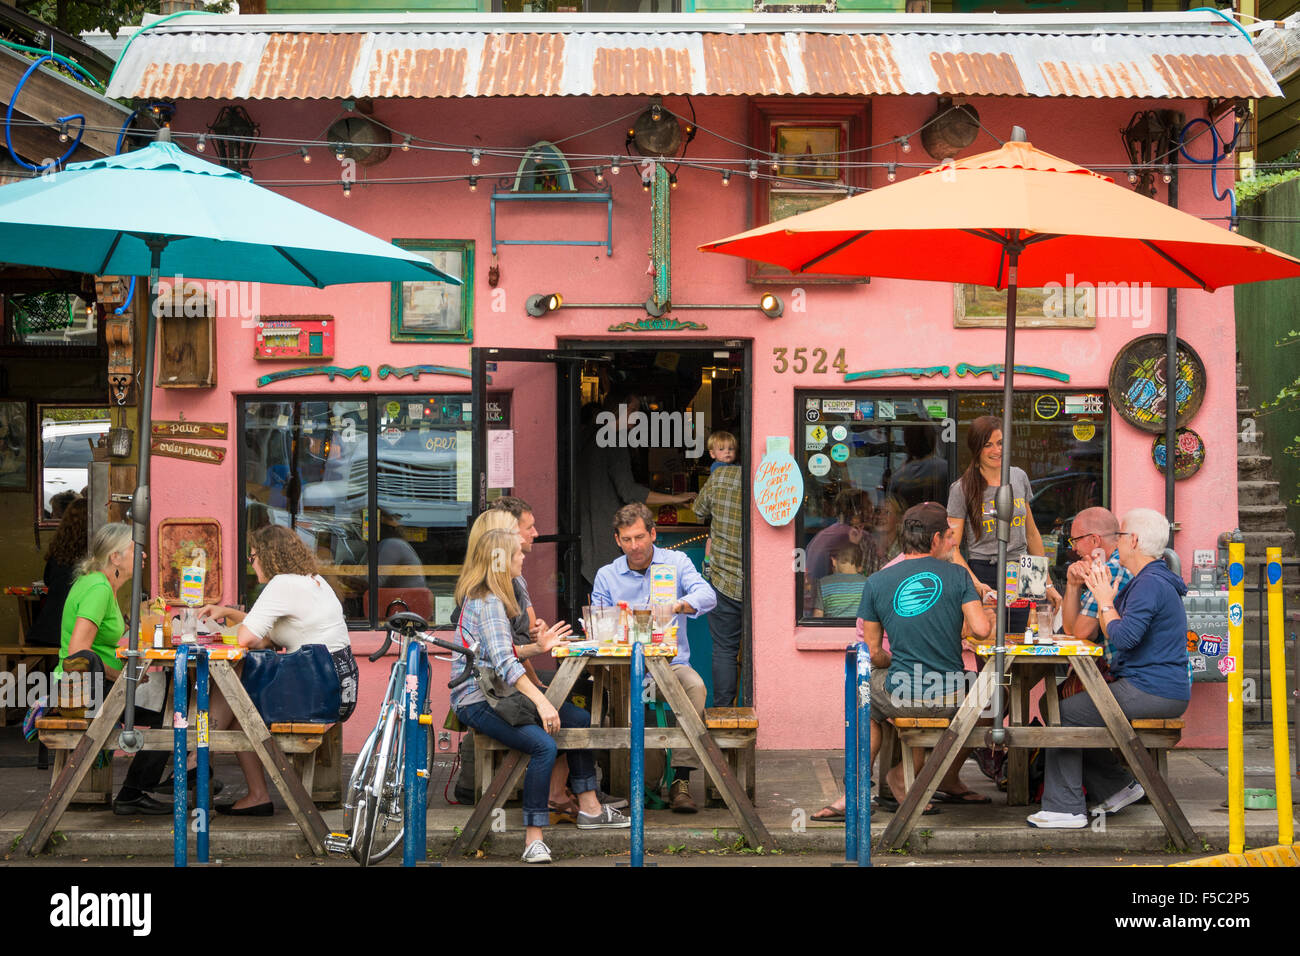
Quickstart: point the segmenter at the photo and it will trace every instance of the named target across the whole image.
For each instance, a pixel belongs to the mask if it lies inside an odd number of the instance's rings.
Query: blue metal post
[[[173,752],[174,760],[173,778],[174,834],[174,866],[184,868],[187,864],[187,811],[186,774],[187,750],[187,706],[186,701],[188,648],[182,644],[176,651],[174,670]]]
[[[854,822],[857,818],[858,792],[856,781],[857,734],[856,679],[856,650],[848,648],[845,658],[844,693],[844,717],[845,721],[844,754],[845,767],[844,780],[846,802],[845,849],[845,859],[850,862],[855,861],[858,855],[857,840],[858,833]]]
[[[418,861],[427,860],[426,822],[428,769],[426,765],[428,749],[426,723],[422,723],[421,718],[428,687],[429,667],[423,646],[413,639],[409,644],[406,665],[406,707],[404,723],[404,820],[403,867],[414,867]]]
[[[196,741],[196,854],[199,864],[209,863],[209,834],[208,830],[210,817],[209,795],[210,757],[209,728],[209,657],[207,648],[201,647],[197,651],[196,684],[196,720],[197,724]]]
[[[631,811],[630,866],[641,868],[644,864],[645,753],[644,749],[645,727],[645,703],[644,699],[645,665],[643,644],[634,643],[632,647],[631,674],[632,691],[630,712],[630,807]]]
[[[856,648],[856,716],[855,720],[856,740],[856,813],[854,817],[846,817],[846,832],[851,827],[855,828],[856,857],[858,866],[870,866],[870,799],[871,777],[870,742],[870,682],[871,670],[869,650],[864,643],[857,643]]]

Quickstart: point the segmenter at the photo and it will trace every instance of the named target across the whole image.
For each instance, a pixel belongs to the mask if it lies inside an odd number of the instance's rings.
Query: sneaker
[[[1115,813],[1145,797],[1145,791],[1139,783],[1133,781],[1125,787],[1113,794],[1100,804],[1096,805],[1092,810],[1092,814],[1110,814]]]
[[[680,813],[698,813],[698,806],[690,795],[688,781],[679,779],[672,782],[669,792],[669,801],[671,812]]]
[[[603,805],[600,813],[593,815],[579,812],[577,816],[577,828],[582,829],[615,828],[628,828],[632,825],[630,819],[609,805]]]
[[[526,849],[521,858],[523,862],[531,864],[538,863],[551,863],[552,859],[550,851],[546,844],[540,840],[534,840]]]
[[[627,798],[617,797],[606,793],[602,790],[597,789],[597,798],[602,805],[606,805],[618,810],[622,810],[628,808],[629,802]]]
[[[1083,814],[1074,814],[1040,810],[1040,811],[1027,817],[1027,822],[1031,827],[1057,829],[1082,829],[1088,827],[1088,817]]]

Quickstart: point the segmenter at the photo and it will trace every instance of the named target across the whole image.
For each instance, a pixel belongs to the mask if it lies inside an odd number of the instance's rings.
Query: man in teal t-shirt
[[[946,509],[935,501],[908,508],[902,519],[903,560],[868,577],[858,614],[872,659],[871,714],[874,739],[879,721],[895,717],[953,716],[965,691],[961,641],[963,622],[974,636],[985,638],[992,627],[966,569],[949,561],[957,540],[948,524]],[[960,754],[937,791],[955,802],[987,802],[962,785],[957,773],[965,756]],[[901,764],[889,771],[886,782],[897,800],[903,794]],[[919,772],[924,752],[916,750],[916,768]],[[883,650],[883,635],[887,632],[891,650]],[[882,788],[881,804],[889,805]]]

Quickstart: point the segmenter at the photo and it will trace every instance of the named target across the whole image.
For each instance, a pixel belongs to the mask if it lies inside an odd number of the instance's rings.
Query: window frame
[[[367,591],[373,598],[379,591],[379,575],[377,559],[379,540],[379,488],[375,464],[378,460],[379,414],[385,403],[415,396],[456,396],[468,404],[472,401],[470,392],[408,389],[381,393],[309,392],[236,394],[236,435],[245,436],[248,425],[247,407],[251,404],[293,404],[342,401],[361,404],[366,409],[367,433],[367,460],[373,464],[368,473],[366,504],[368,518],[365,542],[367,550]],[[236,450],[235,508],[237,525],[237,553],[235,563],[237,601],[245,607],[251,607],[250,597],[255,591],[257,583],[249,584],[253,574],[246,558],[248,547],[247,497],[244,492],[247,451],[242,439]],[[375,631],[384,609],[372,598],[368,617],[345,617],[349,631]],[[491,397],[506,396],[513,411],[513,394],[509,389],[491,393]],[[457,430],[472,434],[473,417],[461,423]],[[467,504],[472,515],[472,498]]]
[[[799,508],[791,525],[795,535],[793,546],[805,555],[804,568],[794,573],[795,627],[840,628],[856,626],[856,618],[817,618],[812,616],[813,607],[804,604],[807,546],[809,539],[805,523],[808,496],[806,472],[807,454],[805,448],[807,420],[805,416],[806,399],[832,397],[868,401],[896,399],[903,396],[921,399],[946,399],[950,416],[959,427],[962,420],[958,413],[958,402],[962,397],[977,395],[1001,396],[1001,390],[976,388],[923,389],[877,387],[868,389],[798,388],[794,390],[794,432],[793,453],[805,482],[805,506]],[[1107,395],[1103,413],[1091,421],[1106,430],[1102,444],[1101,489],[1101,507],[1108,507],[1111,494],[1112,441],[1114,436],[1112,408]],[[1105,386],[1074,386],[1064,384],[1060,387],[1017,390],[1016,397],[1069,392],[1106,393]],[[963,450],[960,442],[953,442],[947,450],[950,484],[959,476]]]
[[[871,122],[871,102],[869,98],[827,97],[800,98],[793,100],[786,98],[750,98],[750,143],[752,148],[765,157],[775,153],[777,128],[787,126],[810,127],[840,125],[846,134],[842,150],[863,150],[853,154],[855,163],[867,162],[871,156],[866,152]],[[751,284],[813,285],[834,284],[863,284],[869,282],[868,277],[854,275],[810,274],[797,276],[781,268],[747,259],[746,281]],[[770,214],[773,185],[770,166],[760,159],[760,171],[766,174],[752,181],[751,200],[747,228],[757,228],[773,221]],[[860,165],[847,167],[843,172],[844,191],[825,190],[834,199],[844,198],[868,186],[868,169]],[[801,190],[788,187],[787,192],[795,194]]]

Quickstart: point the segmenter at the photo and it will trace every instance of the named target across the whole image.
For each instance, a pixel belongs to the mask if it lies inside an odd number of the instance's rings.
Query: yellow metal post
[[[1244,852],[1245,829],[1244,793],[1245,789],[1243,708],[1243,676],[1239,666],[1243,660],[1245,551],[1244,543],[1229,543],[1229,633],[1230,649],[1228,657],[1233,667],[1228,673],[1228,755],[1229,853],[1240,854]]]
[[[1293,814],[1288,731],[1288,715],[1285,661],[1284,620],[1282,585],[1281,548],[1271,547],[1266,550],[1267,600],[1270,682],[1275,772],[1275,785],[1279,835],[1279,844],[1286,845],[1294,842]]]

